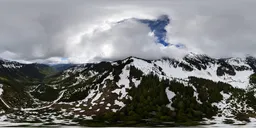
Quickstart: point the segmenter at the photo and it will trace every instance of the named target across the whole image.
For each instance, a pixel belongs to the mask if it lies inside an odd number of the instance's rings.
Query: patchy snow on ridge
[[[247,101],[242,101],[238,102],[237,99],[232,99],[231,95],[229,94],[227,94],[222,91],[223,92],[220,92],[224,99],[217,103],[212,103],[212,105],[218,107],[220,114],[217,115],[212,118],[214,119],[204,119],[207,121],[203,121],[204,123],[209,124],[215,123],[215,124],[211,126],[216,127],[225,127],[229,125],[225,124],[224,125],[224,121],[228,119],[229,119],[233,120],[235,125],[247,124],[247,123],[251,125],[253,123],[249,123],[245,121],[240,121],[234,118],[236,116],[231,112],[234,110],[236,110],[236,112],[242,112],[253,111],[253,109],[252,108],[247,106],[245,102]],[[251,121],[255,121],[255,118],[250,118]],[[246,127],[248,126],[246,125],[245,125]]]
[[[144,75],[146,75],[153,71],[154,65],[151,63],[149,63],[143,60],[135,58],[133,58],[133,60],[132,65],[133,65],[144,73]]]
[[[223,100],[219,101],[221,102],[216,103],[212,103],[212,107],[213,106],[219,107],[217,108],[223,113],[221,114],[227,117],[234,116],[231,111],[230,106],[231,108],[230,104],[227,103],[227,101],[230,97],[232,95],[228,94],[227,94],[222,91],[223,92],[220,92],[223,97]]]
[[[122,70],[122,73],[120,75],[120,80],[117,82],[117,86],[120,87],[112,91],[112,93],[115,93],[119,95],[121,92],[121,96],[118,97],[118,99],[122,99],[126,97],[127,98],[128,98],[127,96],[128,94],[127,89],[131,89],[130,83],[128,78],[129,78],[130,71],[129,69],[129,65],[125,66]]]
[[[3,67],[8,68],[15,68],[13,69],[17,68],[21,68],[22,66],[22,65],[8,64],[2,64]]]
[[[226,61],[231,65],[240,67],[241,66],[245,66],[249,67],[250,66],[246,64],[245,60],[244,60],[241,58],[231,58]]]
[[[61,80],[63,80],[71,76],[69,75],[72,74],[80,73],[86,69],[88,68],[84,66],[86,65],[84,64],[85,65],[80,65],[73,68],[71,68],[67,70],[64,71],[61,77]],[[90,72],[92,76],[94,74],[96,74],[94,72]]]
[[[228,83],[232,85],[234,87],[245,89],[249,86],[249,79],[250,75],[254,73],[252,70],[246,70],[244,71],[237,71],[235,76],[231,76],[227,75],[223,76],[221,81],[224,82]]]
[[[217,76],[217,68],[221,65],[217,64],[209,64],[206,69],[198,70],[197,68],[193,67],[193,71],[186,71],[182,69],[184,68],[177,66],[177,67],[173,65],[170,61],[171,60],[159,60],[148,62],[144,60],[135,58],[132,59],[134,60],[132,64],[133,65],[140,70],[146,75],[152,72],[160,76],[159,77],[159,78],[166,77],[170,79],[175,78],[183,79],[187,79],[190,76],[194,76],[200,78],[208,79],[217,82],[219,81],[231,84],[234,87],[245,89],[249,84],[249,76],[254,73],[252,69],[245,70],[241,71],[236,71],[236,75],[232,76],[232,75],[225,74],[222,76]],[[249,66],[243,61],[242,61],[238,63],[245,66]],[[163,69],[159,72],[159,67]],[[164,75],[161,73],[163,71]]]

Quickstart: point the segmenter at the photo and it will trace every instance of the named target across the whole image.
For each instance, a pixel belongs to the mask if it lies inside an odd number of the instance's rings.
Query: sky
[[[199,54],[206,54],[210,56],[218,58],[227,57],[239,57],[247,55],[256,56],[256,35],[256,17],[254,14],[256,10],[256,0],[128,0],[95,0],[91,1],[87,0],[0,0],[0,57],[5,59],[23,62],[56,63],[82,63],[123,59],[129,56],[134,56],[149,59],[157,59],[163,57],[179,58],[191,52]],[[155,20],[162,15],[167,15],[171,21],[165,28],[166,32],[166,42],[173,44],[183,44],[186,48],[178,48],[172,45],[166,46],[156,42],[157,38],[154,35],[149,26],[133,19],[140,19]],[[120,23],[118,22],[126,20]]]

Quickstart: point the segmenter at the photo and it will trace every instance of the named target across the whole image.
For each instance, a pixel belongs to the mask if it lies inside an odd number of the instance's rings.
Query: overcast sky
[[[184,55],[189,52],[201,53],[220,58],[220,57],[241,56],[248,54],[256,56],[256,18],[255,14],[256,10],[256,0],[149,0],[65,0],[0,0],[0,57],[7,59],[16,60],[24,62],[32,62],[63,63],[67,62],[80,63],[91,62],[105,60],[112,60],[121,59],[130,56],[135,56],[150,59],[159,58],[164,56],[173,57],[179,57]],[[169,16],[171,20],[169,25],[166,28],[167,32],[168,42],[173,43],[181,43],[185,45],[186,49],[178,49],[172,46],[166,47],[160,44],[155,43],[155,39],[150,32],[150,28],[144,24],[129,20],[120,24],[115,23],[124,19],[134,18],[147,19],[155,19],[159,16],[164,14]]]

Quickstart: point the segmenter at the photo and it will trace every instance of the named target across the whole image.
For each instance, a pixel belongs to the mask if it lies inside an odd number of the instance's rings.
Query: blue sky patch
[[[160,43],[164,45],[164,46],[168,46],[169,44],[170,43],[166,42],[166,38],[167,30],[166,32],[165,28],[170,22],[170,20],[168,16],[167,15],[163,15],[158,18],[159,19],[154,20],[142,19],[136,19],[140,22],[148,25],[148,26],[154,34],[155,35],[157,39],[157,43]]]

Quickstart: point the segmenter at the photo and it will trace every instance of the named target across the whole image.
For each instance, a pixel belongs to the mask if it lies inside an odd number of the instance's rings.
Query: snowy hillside
[[[200,124],[219,123],[246,124],[254,119],[256,100],[254,93],[256,83],[254,74],[256,61],[254,57],[238,58],[215,59],[204,55],[189,54],[182,59],[178,60],[166,58],[155,60],[147,60],[134,57],[129,57],[125,59],[112,62],[104,62],[78,65],[52,75],[44,77],[41,81],[35,82],[28,80],[26,85],[22,93],[29,95],[25,98],[30,102],[25,105],[15,105],[6,97],[7,87],[15,87],[3,81],[0,81],[3,85],[2,104],[9,107],[3,107],[3,116],[5,116],[7,121],[16,122],[37,122],[42,123],[49,122],[54,123],[68,124],[73,123],[79,125],[88,125],[95,126],[91,121],[97,121],[104,126],[112,126],[125,125],[121,122],[133,121],[136,120],[132,126],[136,124],[155,123],[157,122],[165,126],[174,126]],[[169,125],[163,122],[174,122]],[[107,119],[109,123],[104,123]]]

